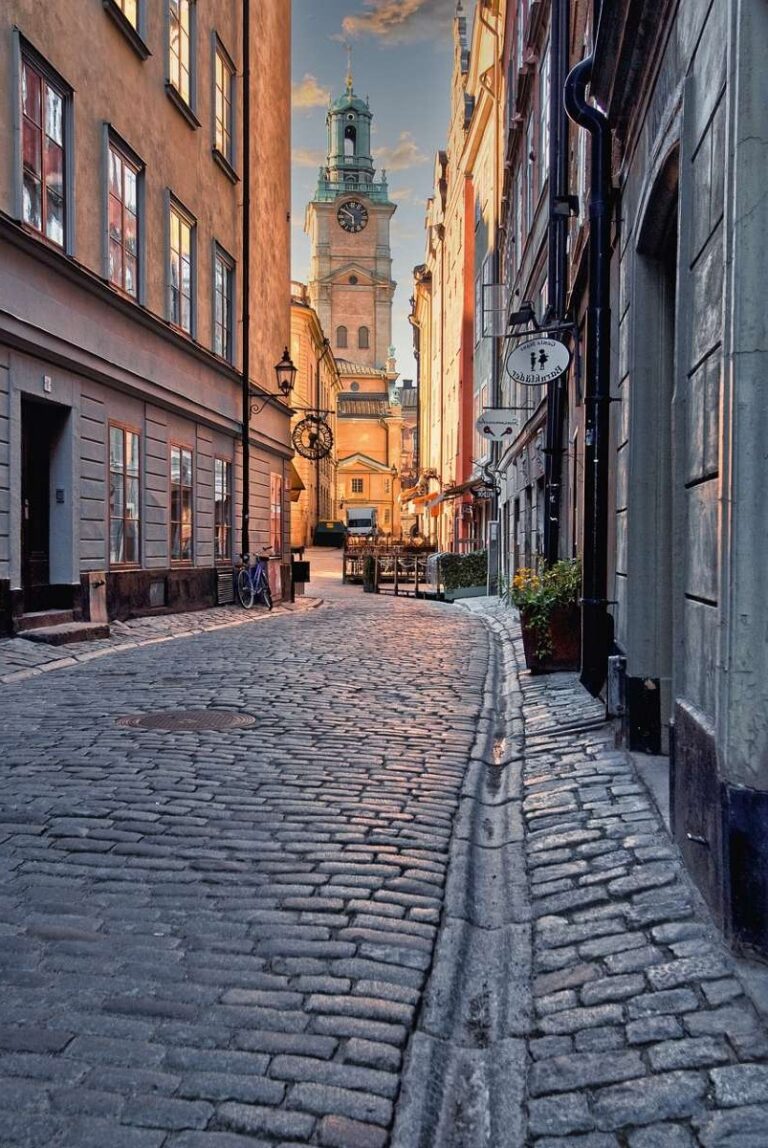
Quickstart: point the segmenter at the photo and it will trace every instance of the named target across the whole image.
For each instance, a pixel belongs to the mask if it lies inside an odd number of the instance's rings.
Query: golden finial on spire
[[[353,91],[352,58],[352,47],[351,42],[347,41],[345,46],[347,51],[347,65],[346,86],[347,94],[351,95]]]

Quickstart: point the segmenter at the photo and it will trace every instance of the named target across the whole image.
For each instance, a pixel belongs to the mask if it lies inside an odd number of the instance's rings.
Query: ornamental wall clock
[[[294,429],[292,435],[292,442],[298,454],[309,460],[318,460],[328,456],[333,446],[333,436],[330,426],[320,415],[310,414],[299,422]]]

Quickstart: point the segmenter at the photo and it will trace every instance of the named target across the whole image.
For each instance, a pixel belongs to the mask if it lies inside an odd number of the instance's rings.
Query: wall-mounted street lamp
[[[280,397],[288,401],[294,388],[298,371],[291,358],[287,347],[285,347],[282,358],[274,367],[278,391],[264,394],[262,390],[251,387],[250,392],[251,396],[250,413],[254,415],[260,413],[264,408],[271,398]]]

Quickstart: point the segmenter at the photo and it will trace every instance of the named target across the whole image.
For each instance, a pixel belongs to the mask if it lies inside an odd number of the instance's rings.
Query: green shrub
[[[440,560],[440,568],[441,576],[445,590],[450,592],[463,588],[475,587],[487,585],[487,551],[477,551],[465,555],[455,554],[444,554]]]

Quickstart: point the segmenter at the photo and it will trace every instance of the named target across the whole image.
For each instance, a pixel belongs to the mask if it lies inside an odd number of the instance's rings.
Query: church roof
[[[339,394],[337,398],[337,418],[355,417],[384,418],[391,414],[389,398],[384,394],[355,395]]]
[[[368,102],[359,97],[352,91],[348,89],[345,93],[330,104],[329,110],[332,112],[344,111],[349,107],[360,113],[368,116],[372,118],[372,114]]]
[[[385,369],[355,363],[345,359],[337,358],[338,369],[341,376],[350,377],[358,376],[365,377],[387,378],[387,373]]]

